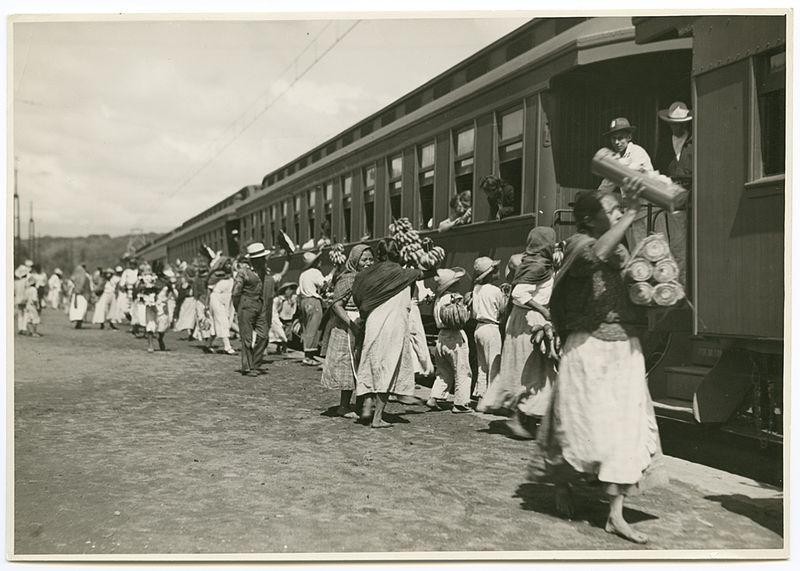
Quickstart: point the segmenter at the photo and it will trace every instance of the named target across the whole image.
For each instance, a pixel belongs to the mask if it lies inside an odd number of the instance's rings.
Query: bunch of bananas
[[[535,325],[532,329],[531,342],[534,346],[534,350],[538,350],[543,355],[554,361],[558,361],[561,348],[561,341],[554,329],[551,323],[548,322],[543,325]]]
[[[404,217],[396,220],[389,225],[391,236],[401,247],[400,255],[404,262],[415,267],[425,270],[433,268],[441,264],[445,258],[445,252],[443,248],[434,245],[430,238],[421,239],[418,232],[414,229],[409,219]]]
[[[330,249],[328,254],[331,262],[335,265],[340,265],[346,263],[346,257],[344,253],[344,247],[342,243],[338,243],[333,245]]]
[[[418,233],[413,227],[407,216],[399,219],[394,220],[394,222],[389,224],[389,230],[393,239],[397,241],[400,246],[406,246],[411,244],[420,242],[420,238]]]

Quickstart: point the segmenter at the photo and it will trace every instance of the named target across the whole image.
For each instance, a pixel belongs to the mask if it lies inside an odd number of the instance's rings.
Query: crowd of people
[[[321,248],[302,253],[303,268],[297,283],[284,281],[289,261],[276,273],[266,265],[272,253],[260,242],[249,243],[235,259],[206,248],[190,263],[177,260],[172,268],[126,258],[127,267],[99,269],[92,275],[79,265],[67,280],[57,268],[49,279],[31,262],[16,268],[15,295],[19,333],[35,336],[45,293],[52,308],[63,308],[78,330],[88,317],[101,328],[115,329],[129,321],[133,333],[147,339],[147,351],[165,350],[164,334],[170,328],[200,342],[207,353],[217,352],[216,339],[221,339],[221,353],[236,355],[229,339],[240,338],[241,375],[252,377],[265,375],[264,356],[270,343],[283,355],[291,339],[302,339],[302,365],[321,370],[321,385],[339,394],[334,414],[378,429],[394,426],[383,416],[390,400],[435,412],[449,409],[454,415],[480,412],[507,416],[506,427],[516,438],[535,440],[529,478],[554,483],[557,511],[569,518],[573,513],[571,486],[580,479],[599,479],[610,499],[606,530],[641,544],[648,540],[623,519],[624,497],[652,482],[660,451],[659,435],[645,377],[644,359],[639,337],[643,321],[641,309],[630,301],[621,271],[630,255],[624,244],[644,211],[641,179],[628,179],[619,187],[604,181],[598,190],[579,193],[572,206],[578,232],[559,244],[553,228],[538,226],[530,231],[523,251],[512,256],[503,269],[500,261],[483,256],[474,259],[471,278],[465,268],[440,266],[444,257],[418,251],[401,232],[371,245],[358,243],[346,254],[334,246],[329,254],[334,267],[327,275],[320,270]],[[619,156],[647,175],[648,154],[630,141],[634,127],[625,118],[617,118],[608,133]],[[445,229],[469,221],[469,196],[455,195]],[[419,305],[429,303],[438,332],[432,353],[428,346]],[[502,181],[491,179],[484,185],[496,195],[498,219],[507,207]],[[692,115],[676,103],[661,117],[683,125]],[[416,378],[435,375],[428,399],[417,397]],[[677,160],[686,162],[686,133],[676,151]],[[470,347],[474,347],[476,368],[471,367]]]

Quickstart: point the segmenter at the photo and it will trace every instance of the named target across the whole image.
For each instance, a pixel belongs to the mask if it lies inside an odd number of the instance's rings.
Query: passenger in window
[[[666,109],[659,110],[658,117],[669,125],[671,132],[671,144],[660,149],[656,157],[656,166],[662,174],[669,176],[675,182],[691,192],[693,184],[693,143],[691,131],[692,112],[682,101],[675,101]],[[655,216],[653,225],[654,231],[663,233],[668,238],[671,252],[679,268],[679,281],[685,284],[688,227],[687,214],[685,207],[675,212],[663,212]]]
[[[450,208],[450,213],[449,217],[441,222],[438,228],[440,232],[449,230],[456,226],[470,223],[472,211],[471,209],[472,199],[471,191],[463,191],[457,195],[452,197],[449,204]]]
[[[514,186],[502,179],[493,175],[489,175],[482,178],[479,184],[482,191],[486,194],[489,205],[490,213],[490,219],[500,219],[517,214],[515,207],[515,191]]]

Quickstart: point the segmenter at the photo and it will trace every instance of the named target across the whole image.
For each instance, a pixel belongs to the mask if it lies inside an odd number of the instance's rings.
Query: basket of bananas
[[[531,340],[535,351],[539,351],[543,355],[556,362],[560,359],[561,341],[551,323],[548,322],[542,325],[534,325],[532,329]]]

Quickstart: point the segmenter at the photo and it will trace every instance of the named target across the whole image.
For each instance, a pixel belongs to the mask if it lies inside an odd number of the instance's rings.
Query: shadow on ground
[[[731,512],[747,517],[756,523],[783,537],[783,498],[751,498],[742,494],[733,494],[731,495],[715,495],[705,496],[704,499],[719,502],[722,507]]]

